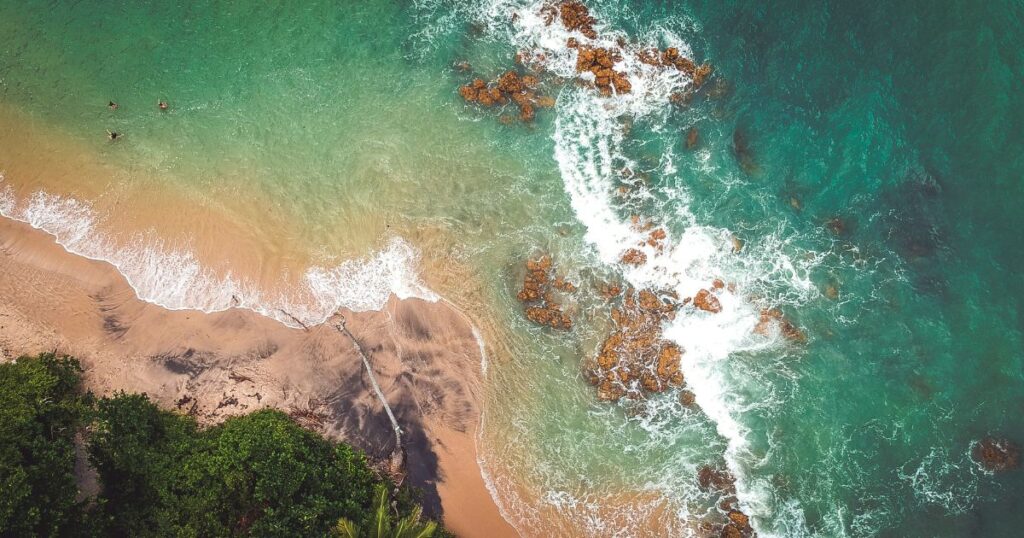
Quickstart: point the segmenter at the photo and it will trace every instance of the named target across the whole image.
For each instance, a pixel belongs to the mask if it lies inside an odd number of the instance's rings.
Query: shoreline
[[[263,407],[273,407],[290,414],[305,427],[333,439],[349,442],[379,462],[395,447],[389,419],[369,384],[359,353],[328,322],[307,328],[293,328],[249,310],[235,309],[209,313],[193,310],[171,310],[141,300],[115,266],[68,252],[50,234],[13,219],[0,217],[0,297],[0,355],[6,361],[21,355],[53,350],[80,358],[85,388],[101,395],[116,391],[145,392],[162,407],[192,413],[204,425]],[[470,321],[447,301],[401,300],[392,295],[382,310],[366,312],[341,311],[350,330],[370,357],[376,379],[405,432],[408,482],[424,491],[424,509],[442,517],[447,528],[460,536],[519,536],[504,518],[486,485],[477,450],[483,392],[482,351]]]

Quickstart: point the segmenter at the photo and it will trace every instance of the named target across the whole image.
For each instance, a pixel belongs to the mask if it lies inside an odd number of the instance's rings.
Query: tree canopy
[[[397,520],[419,517],[420,510],[404,491],[390,504],[386,502],[393,485],[372,471],[365,456],[347,445],[333,443],[302,428],[280,411],[264,410],[233,418],[211,428],[201,429],[192,417],[159,409],[146,395],[121,393],[97,400],[78,390],[80,368],[76,360],[45,355],[0,365],[0,479],[5,495],[0,496],[0,536],[92,535],[97,536],[337,536],[339,520],[368,528],[379,520],[381,507]],[[101,489],[95,500],[77,504],[74,472],[76,431],[89,431],[84,437],[90,462],[98,476]]]

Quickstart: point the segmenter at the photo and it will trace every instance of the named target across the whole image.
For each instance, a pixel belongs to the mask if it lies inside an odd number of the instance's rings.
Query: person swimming
[[[168,110],[169,106],[167,102],[160,100],[162,101],[158,101],[158,108],[163,111],[164,111]]]
[[[111,141],[116,141],[121,135],[120,133],[108,130],[107,129],[108,137]]]
[[[110,110],[117,110],[119,106],[118,104],[110,100],[108,106]]]

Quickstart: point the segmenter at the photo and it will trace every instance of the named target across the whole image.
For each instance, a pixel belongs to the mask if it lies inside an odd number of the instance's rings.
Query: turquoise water
[[[483,458],[507,514],[525,534],[681,534],[714,509],[715,499],[696,488],[699,466],[726,464],[739,479],[740,503],[762,535],[879,536],[1014,536],[1024,520],[1016,506],[1024,494],[1021,471],[987,475],[970,461],[970,443],[990,433],[1024,442],[1021,297],[1024,110],[1021,94],[1024,41],[1021,6],[1013,3],[853,3],[591,2],[595,15],[613,29],[641,42],[684,45],[715,66],[715,76],[686,108],[639,96],[612,111],[585,89],[547,79],[543,90],[559,100],[531,126],[509,125],[462,103],[455,90],[473,76],[452,67],[462,60],[487,79],[510,67],[519,48],[543,45],[543,29],[529,25],[530,3],[373,2],[340,5],[328,1],[273,5],[144,3],[0,3],[0,102],[89,147],[103,161],[130,171],[125,182],[141,184],[138,204],[162,203],[144,195],[146,181],[213,198],[231,194],[285,214],[312,261],[365,255],[396,235],[420,251],[425,273],[455,265],[464,279],[425,275],[426,283],[468,311],[483,328],[492,355]],[[639,403],[599,403],[579,371],[604,337],[608,307],[590,291],[590,281],[611,278],[691,292],[718,276],[738,285],[723,314],[682,316],[665,330],[687,350],[682,365],[703,412],[682,409],[669,393]],[[523,257],[546,250],[581,288],[572,334],[538,329],[524,320],[515,298]],[[649,263],[665,272],[634,270],[616,263],[632,213],[655,219],[669,230],[672,250]],[[758,308],[777,305],[809,335],[804,345],[750,335]],[[616,199],[614,170],[627,163],[648,177],[639,197]],[[250,217],[255,244],[271,244],[279,229]],[[691,125],[700,131],[696,150],[682,144]],[[104,138],[105,128],[126,133],[115,147]],[[269,266],[280,253],[267,247],[258,259]],[[732,234],[746,242],[739,255],[729,252]],[[157,98],[171,101],[169,114],[154,109]],[[829,220],[843,221],[841,234],[829,230]],[[104,105],[112,98],[122,106],[113,114]]]

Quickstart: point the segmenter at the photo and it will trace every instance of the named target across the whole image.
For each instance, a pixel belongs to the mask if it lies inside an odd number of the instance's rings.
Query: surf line
[[[339,315],[340,321],[334,325],[338,332],[350,339],[361,358],[370,380],[371,385],[375,393],[382,404],[392,425],[396,441],[396,445],[390,457],[389,463],[391,474],[395,475],[397,485],[402,483],[404,476],[405,452],[401,437],[402,431],[400,426],[377,381],[368,358],[358,341],[346,326],[346,321],[344,315]]]

